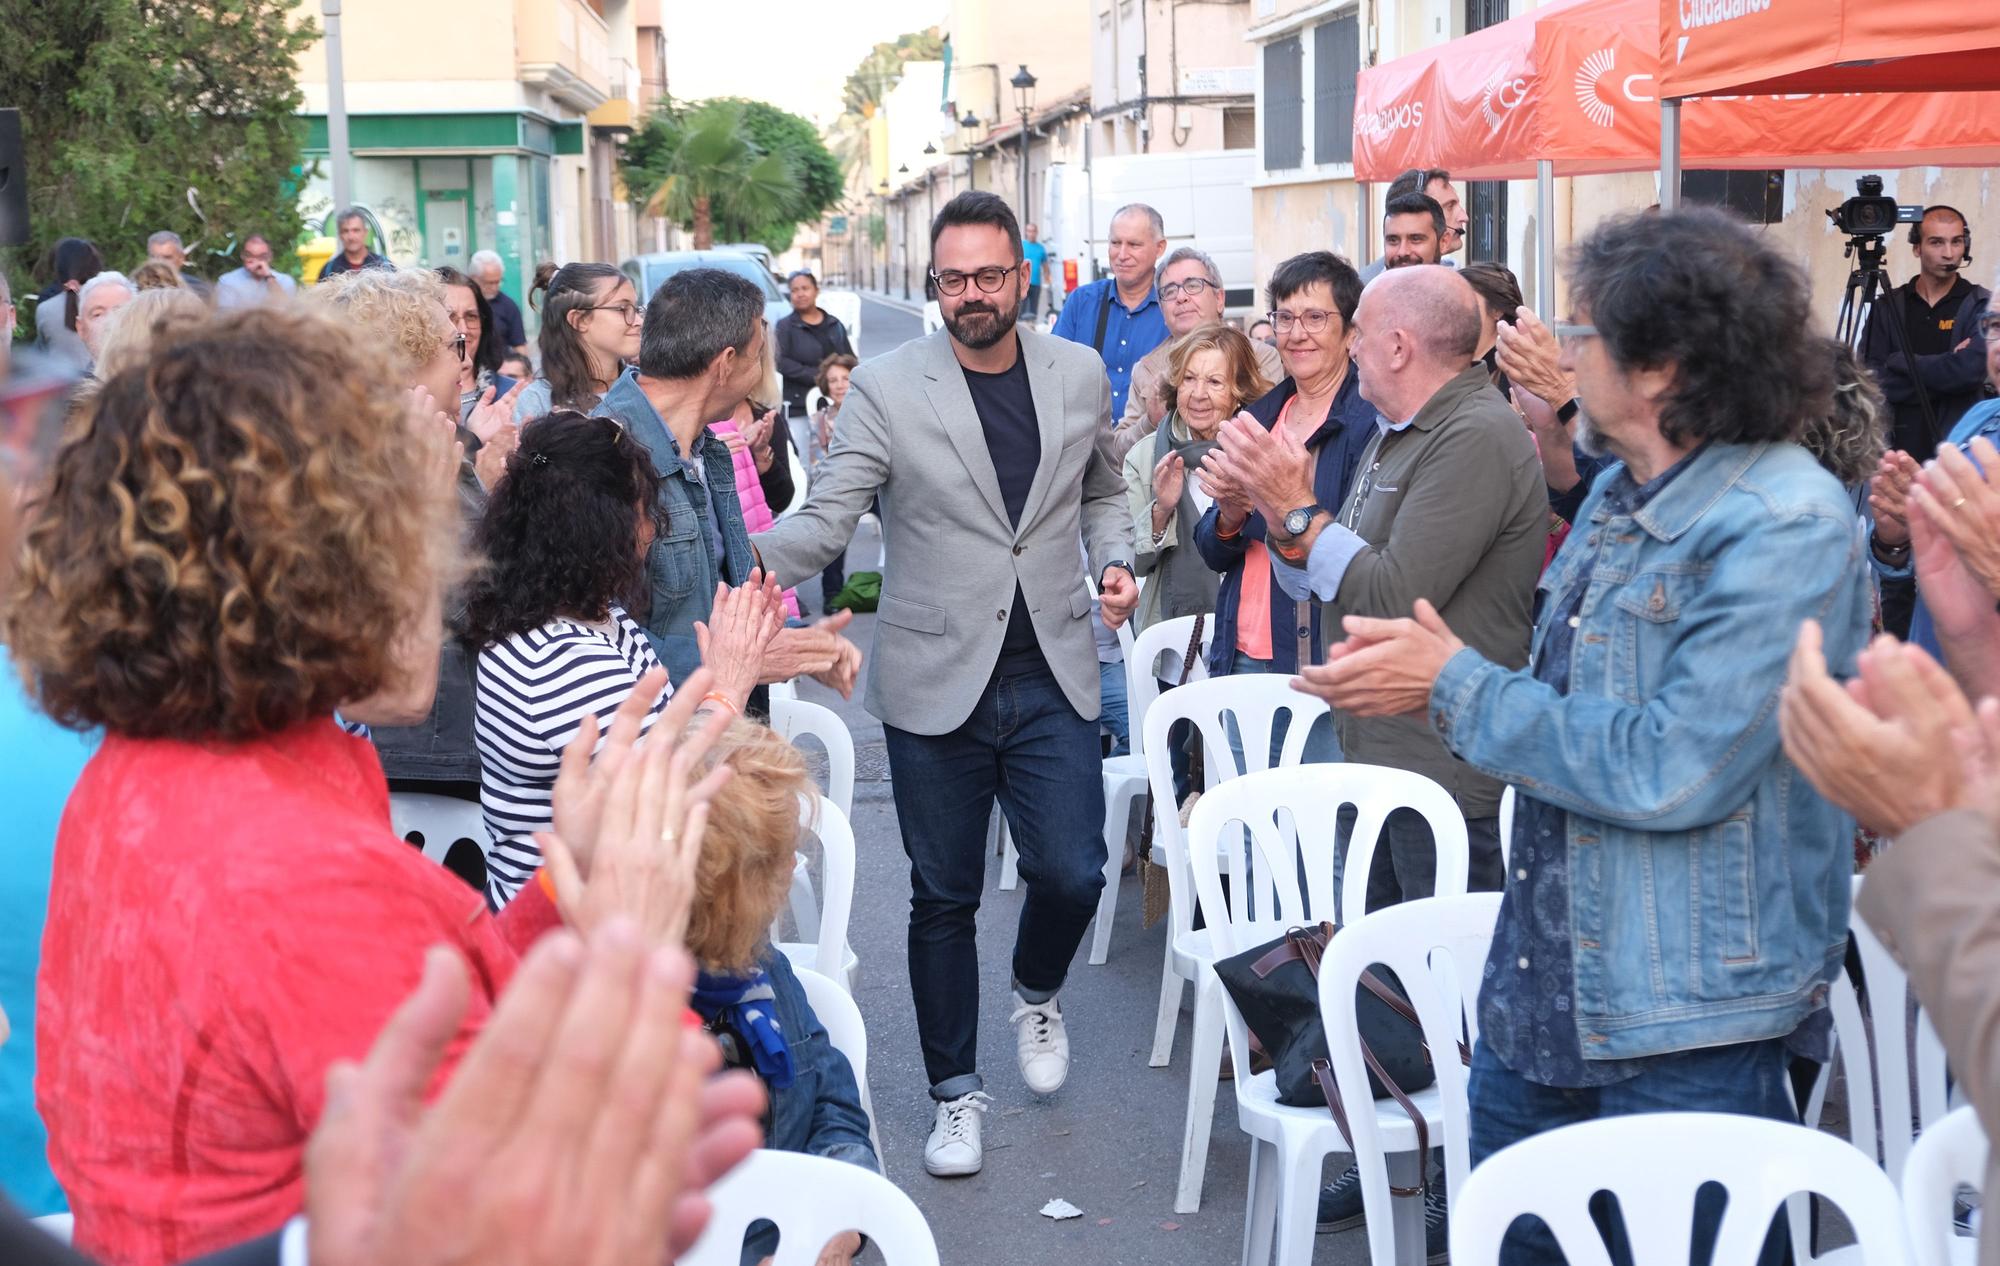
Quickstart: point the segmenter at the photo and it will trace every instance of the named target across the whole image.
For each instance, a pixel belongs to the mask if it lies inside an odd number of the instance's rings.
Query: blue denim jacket
[[[767,946],[759,961],[772,986],[779,1025],[788,1039],[795,1077],[787,1089],[771,1091],[771,1122],[765,1146],[772,1149],[804,1153],[853,1163],[880,1172],[880,1165],[870,1141],[868,1117],[861,1105],[855,1076],[846,1057],[836,1048],[808,1002],[802,986],[785,956]]]
[[[696,443],[694,457],[708,486],[706,491],[686,473],[678,444],[636,381],[636,369],[626,369],[593,412],[617,420],[650,451],[655,469],[662,477],[660,503],[666,514],[666,528],[656,538],[646,562],[650,609],[642,615],[635,606],[632,611],[673,682],[684,682],[701,664],[693,623],[708,620],[717,583],[742,584],[755,563],[736,490],[733,463],[726,446],[704,429]],[[711,495],[724,558],[713,558],[711,529]]]
[[[1583,586],[1566,696],[1524,670],[1506,670],[1466,649],[1449,660],[1431,692],[1431,719],[1448,746],[1463,759],[1568,813],[1569,911],[1578,1034],[1586,1059],[1620,1059],[1790,1035],[1820,1005],[1845,953],[1853,824],[1800,777],[1781,750],[1776,708],[1797,628],[1808,617],[1821,621],[1833,671],[1848,673],[1869,632],[1871,598],[1862,533],[1845,490],[1794,444],[1712,445],[1660,494],[1632,515],[1613,512],[1599,478],[1570,539],[1541,578],[1535,654],[1573,586]]]

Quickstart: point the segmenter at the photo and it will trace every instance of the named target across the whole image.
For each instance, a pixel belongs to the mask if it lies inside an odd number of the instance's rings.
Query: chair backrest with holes
[[[751,1224],[766,1218],[777,1225],[780,1238],[771,1266],[814,1266],[825,1243],[841,1232],[857,1231],[868,1237],[888,1266],[938,1266],[937,1248],[925,1218],[911,1199],[881,1175],[850,1163],[798,1153],[758,1150],[708,1190],[713,1212],[703,1236],[679,1260],[679,1266],[739,1266],[745,1234]]]
[[[461,838],[472,839],[484,853],[490,853],[491,841],[486,829],[482,809],[479,803],[452,797],[426,793],[398,792],[390,795],[392,826],[399,838],[408,839],[414,833],[421,835],[423,856],[442,865],[452,844]]]
[[[1282,933],[1285,926],[1307,922],[1357,920],[1364,911],[1369,874],[1385,820],[1394,810],[1407,809],[1423,815],[1435,839],[1437,896],[1466,892],[1469,841],[1463,817],[1447,791],[1426,777],[1407,771],[1350,763],[1297,766],[1248,773],[1210,788],[1196,805],[1186,835],[1186,855],[1199,903],[1220,956],[1242,951]],[[1338,856],[1338,817],[1343,806],[1355,809],[1355,821],[1344,859]]]
[[[1902,1176],[1903,1209],[1912,1252],[1912,1266],[1954,1266],[1954,1202],[1960,1186],[1982,1192],[1988,1161],[1988,1139],[1971,1105],[1954,1110],[1924,1130],[1910,1151]]]
[[[1463,893],[1418,899],[1372,912],[1344,926],[1329,944],[1319,970],[1320,1002],[1337,1086],[1345,1103],[1364,1103],[1371,1095],[1367,1071],[1358,1040],[1357,993],[1362,971],[1378,965],[1395,974],[1420,1020],[1441,1100],[1448,1194],[1460,1191],[1469,1171],[1469,1071],[1458,1054],[1461,1039],[1468,1050],[1478,1039],[1478,997],[1502,898],[1501,893]],[[1375,1114],[1363,1111],[1347,1115],[1356,1154],[1381,1150]],[[1382,1244],[1374,1247],[1377,1261],[1394,1252],[1385,1226]]]
[[[851,916],[856,872],[855,842],[847,816],[828,797],[801,795],[800,806],[801,840],[808,831],[815,831],[820,842],[822,858],[822,881],[819,895],[820,925],[816,956],[809,966],[831,980],[845,980],[848,928]],[[780,928],[775,922],[770,935],[778,940]]]
[[[1756,1260],[1775,1211],[1795,1192],[1812,1192],[1833,1202],[1852,1227],[1864,1266],[1898,1266],[1908,1255],[1896,1188],[1882,1170],[1844,1140],[1802,1126],[1741,1115],[1710,1113],[1652,1113],[1596,1120],[1541,1133],[1497,1152],[1470,1174],[1462,1190],[1451,1193],[1450,1256],[1453,1266],[1496,1266],[1504,1233],[1521,1214],[1538,1215],[1549,1227],[1567,1260],[1577,1266],[1609,1266],[1609,1256],[1587,1205],[1599,1190],[1617,1196],[1636,1266],[1685,1266],[1690,1259],[1695,1194],[1705,1183],[1719,1183],[1728,1195],[1711,1260],[1718,1266],[1748,1266]]]
[[[1156,809],[1155,838],[1167,853],[1173,928],[1179,934],[1192,929],[1193,893],[1184,891],[1188,851],[1175,807],[1169,729],[1183,719],[1197,726],[1203,746],[1208,792],[1242,773],[1233,756],[1225,718],[1233,720],[1241,736],[1245,767],[1262,771],[1269,763],[1269,740],[1280,714],[1289,716],[1279,767],[1298,766],[1314,719],[1328,711],[1325,701],[1290,689],[1287,676],[1273,674],[1252,674],[1194,681],[1161,694],[1145,714],[1145,758],[1149,785]],[[1318,765],[1318,770],[1337,770],[1337,765]]]
[[[830,708],[794,697],[779,697],[774,695],[771,700],[770,723],[773,730],[788,741],[795,743],[802,736],[816,739],[827,752],[829,768],[827,795],[851,821],[855,770],[855,751],[852,736],[844,721]]]
[[[1159,622],[1140,632],[1126,648],[1127,701],[1131,752],[1143,756],[1143,721],[1153,702],[1160,696],[1159,672],[1165,666],[1170,677],[1178,674],[1194,629],[1195,616],[1187,616]],[[1207,678],[1206,663],[1215,620],[1210,616],[1204,620],[1200,649],[1189,676],[1190,681]]]

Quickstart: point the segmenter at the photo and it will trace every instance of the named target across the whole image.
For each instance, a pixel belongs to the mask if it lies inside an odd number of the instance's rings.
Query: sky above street
[[[943,21],[947,0],[706,0],[666,0],[669,90],[678,100],[733,95],[765,100],[826,126],[838,114],[844,80],[873,45]]]

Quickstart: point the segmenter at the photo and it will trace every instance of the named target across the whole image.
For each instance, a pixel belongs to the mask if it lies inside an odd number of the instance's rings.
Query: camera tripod
[[[1904,360],[1924,421],[1926,432],[1935,444],[1944,438],[1938,431],[1937,417],[1912,354],[1901,306],[1889,297],[1892,289],[1882,265],[1886,252],[1885,236],[1877,234],[1853,234],[1848,237],[1844,255],[1857,261],[1847,281],[1836,327],[1836,336],[1860,354],[1874,306],[1883,300],[1893,351]]]

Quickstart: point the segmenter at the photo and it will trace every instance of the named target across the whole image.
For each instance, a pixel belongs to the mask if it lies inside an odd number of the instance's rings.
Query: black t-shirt
[[[522,314],[517,304],[504,291],[500,291],[488,302],[494,324],[504,343],[509,349],[525,345],[527,341]]]
[[[394,265],[384,257],[371,251],[366,254],[363,261],[358,265],[349,264],[344,253],[336,253],[322,269],[321,277],[328,277],[354,271],[369,269],[393,269]]]
[[[1039,427],[1023,353],[1018,348],[1013,366],[995,375],[962,368],[994,466],[1004,506],[1011,521],[1017,528],[1041,458]],[[1018,583],[997,670],[1009,674],[1038,667],[1042,658],[1022,590]]]
[[[1918,292],[1914,281],[1901,286],[1904,298],[1904,324],[1909,343],[1909,351],[1914,355],[1935,355],[1949,352],[1973,332],[1954,330],[1954,320],[1973,286],[1962,275],[1935,304],[1926,303]]]

